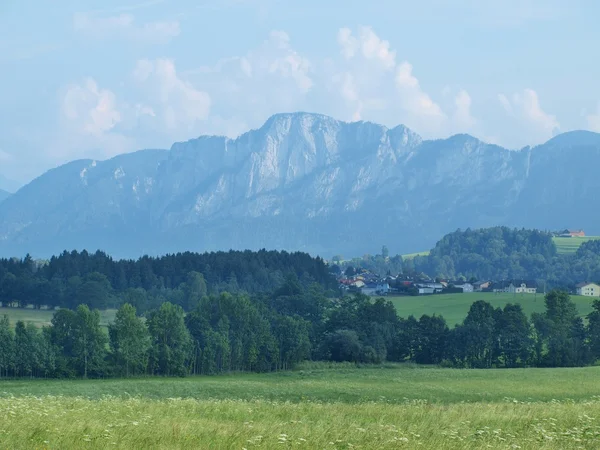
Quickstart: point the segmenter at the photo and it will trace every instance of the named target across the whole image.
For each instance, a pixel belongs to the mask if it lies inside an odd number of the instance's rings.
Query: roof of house
[[[588,282],[581,282],[576,285],[577,288],[581,288],[589,285],[593,285],[600,286],[596,283]]]

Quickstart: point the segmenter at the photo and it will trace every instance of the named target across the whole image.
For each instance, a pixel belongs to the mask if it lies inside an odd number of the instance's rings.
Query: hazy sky
[[[55,2],[32,0],[1,0],[0,11],[0,174],[22,183],[63,162],[80,158],[104,158],[140,148],[168,148],[174,142],[207,133],[235,136],[251,128],[257,128],[273,113],[299,110],[323,113],[345,120],[369,120],[392,126],[403,123],[428,139],[466,131],[486,141],[514,148],[541,143],[557,132],[578,129],[600,130],[600,61],[598,54],[600,5],[597,1],[515,0],[424,0],[416,1],[354,0],[221,0],[217,1],[63,0]]]

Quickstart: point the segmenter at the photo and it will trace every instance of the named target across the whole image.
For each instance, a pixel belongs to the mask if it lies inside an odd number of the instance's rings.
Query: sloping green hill
[[[574,254],[581,245],[586,242],[592,240],[596,240],[600,239],[600,236],[588,236],[584,237],[553,237],[553,240],[557,248],[558,254]]]

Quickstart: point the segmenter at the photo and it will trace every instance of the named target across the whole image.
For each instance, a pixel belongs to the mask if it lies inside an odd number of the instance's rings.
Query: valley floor
[[[130,449],[181,448],[251,449],[256,448],[366,448],[472,449],[485,448],[557,449],[596,448],[600,435],[600,368],[491,370],[456,370],[397,365],[359,368],[349,365],[309,363],[294,372],[268,374],[247,374],[179,379],[86,380],[68,381],[0,381],[0,441],[5,448],[125,448]]]

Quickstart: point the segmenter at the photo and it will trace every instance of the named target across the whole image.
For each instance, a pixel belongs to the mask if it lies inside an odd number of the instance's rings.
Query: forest
[[[255,295],[222,293],[203,296],[187,315],[181,306],[166,302],[140,317],[129,303],[122,304],[107,332],[100,326],[100,313],[81,303],[75,310],[61,309],[56,311],[50,326],[40,329],[20,321],[12,327],[6,315],[0,319],[0,375],[4,377],[123,377],[148,375],[179,376],[247,371],[262,372],[291,369],[301,361],[310,360],[363,363],[410,362],[465,368],[566,367],[594,364],[600,357],[600,301],[596,300],[585,324],[566,291],[554,290],[545,296],[545,313],[537,313],[528,318],[519,304],[508,304],[503,308],[495,308],[485,301],[474,302],[462,324],[450,329],[440,315],[400,318],[391,302],[358,294],[335,300],[326,297],[321,286],[315,284],[305,288],[291,275],[279,289],[270,294]]]
[[[261,250],[257,252],[245,251],[214,252],[201,254],[188,252],[168,255],[157,258],[145,256],[136,260],[115,260],[101,251],[90,254],[86,251],[65,252],[47,261],[35,261],[28,255],[24,258],[0,259],[0,301],[1,305],[22,307],[26,306],[75,309],[79,304],[86,304],[93,309],[115,308],[126,302],[132,304],[141,314],[168,301],[190,312],[202,296],[208,294],[245,292],[250,294],[273,291],[282,285],[287,275],[294,274],[305,287],[316,282],[332,295],[337,286],[335,279],[322,259],[298,252],[294,253]]]
[[[411,272],[424,273],[430,276],[448,279],[456,279],[463,277],[467,279],[500,281],[514,279],[526,279],[546,282],[548,286],[566,288],[572,291],[576,284],[583,281],[600,281],[600,241],[593,240],[583,243],[574,255],[558,254],[550,233],[536,230],[514,229],[502,227],[495,228],[458,230],[443,237],[427,256],[419,256],[403,262],[403,272]]]

